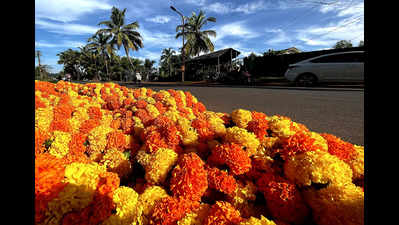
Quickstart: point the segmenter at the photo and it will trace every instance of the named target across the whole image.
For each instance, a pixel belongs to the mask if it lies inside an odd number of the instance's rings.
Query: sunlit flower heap
[[[280,115],[269,116],[261,112],[238,109],[229,114],[209,111],[194,95],[180,90],[161,90],[157,92],[146,88],[132,89],[112,83],[96,83],[80,84],[61,81],[54,83],[35,81],[35,224],[80,224],[88,225],[107,224],[218,225],[285,225],[290,224],[347,225],[364,224],[364,148],[347,142],[331,134],[313,132],[304,125]]]

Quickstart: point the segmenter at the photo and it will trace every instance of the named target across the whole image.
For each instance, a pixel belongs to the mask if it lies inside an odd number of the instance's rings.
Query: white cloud
[[[220,14],[226,14],[231,12],[232,11],[231,4],[225,3],[215,2],[217,3],[214,3],[204,7],[203,9],[208,12],[214,12]]]
[[[62,23],[64,24],[50,22],[39,19],[35,19],[35,25],[39,28],[46,30],[46,31],[60,34],[71,35],[81,35],[92,34],[96,33],[99,28],[99,27],[78,24]]]
[[[256,1],[258,2],[253,2],[240,5],[232,11],[237,12],[241,12],[246,14],[250,14],[260,10],[262,10],[266,8],[265,6],[265,2],[263,1]]]
[[[49,19],[62,22],[69,22],[78,20],[81,16],[88,13],[92,13],[98,10],[110,10],[113,6],[109,4],[107,0],[36,0],[35,3],[35,17],[40,18]]]
[[[254,38],[259,36],[260,34],[256,32],[251,30],[246,26],[244,22],[240,21],[239,22],[235,22],[223,25],[219,27],[212,28],[212,30],[215,30],[217,34],[215,38],[211,37],[212,42],[213,41],[217,41],[229,36],[234,36],[239,37],[245,39],[249,39]]]
[[[267,40],[265,43],[269,45],[281,44],[282,43],[287,43],[291,42],[291,39],[285,32],[281,31],[276,33],[276,34],[277,35],[272,38]]]
[[[182,44],[181,39],[176,39],[175,37],[175,33],[171,34],[168,33],[154,32],[147,30],[142,26],[138,29],[138,31],[141,35],[143,39],[144,46],[147,47],[160,47],[167,48],[171,47],[172,48],[176,48],[181,47]]]
[[[204,6],[206,4],[206,0],[184,0],[184,2],[188,4],[192,4],[198,6]]]
[[[151,22],[163,24],[168,22],[172,19],[168,16],[157,16],[153,18],[147,18],[146,21],[150,21]]]
[[[49,43],[45,41],[35,41],[35,47],[52,48],[61,48],[59,47],[74,48],[81,47],[85,45],[86,45],[86,43],[77,41],[71,41],[67,40],[60,43]]]

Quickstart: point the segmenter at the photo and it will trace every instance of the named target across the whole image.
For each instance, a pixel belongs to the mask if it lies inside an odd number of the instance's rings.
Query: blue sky
[[[182,45],[182,39],[175,39],[177,25],[181,24],[181,17],[169,8],[172,5],[186,16],[190,16],[192,12],[198,12],[203,9],[207,16],[212,16],[217,19],[217,23],[208,23],[204,29],[214,29],[217,34],[216,38],[212,38],[216,50],[231,47],[241,52],[240,58],[246,56],[252,52],[259,55],[270,49],[278,50],[295,47],[303,51],[321,50],[331,48],[338,40],[351,40],[356,47],[360,40],[364,40],[364,0],[213,0],[80,0],[35,0],[35,49],[42,51],[41,63],[49,65],[53,68],[52,72],[59,72],[64,66],[57,64],[58,58],[57,54],[69,48],[75,49],[86,44],[89,37],[102,27],[97,24],[110,18],[112,5],[121,9],[126,8],[126,23],[137,21],[140,26],[138,30],[143,38],[144,47],[128,54],[132,57],[143,59],[148,58],[159,62],[161,53],[164,48],[172,48],[177,51]],[[122,47],[118,55],[125,56]]]

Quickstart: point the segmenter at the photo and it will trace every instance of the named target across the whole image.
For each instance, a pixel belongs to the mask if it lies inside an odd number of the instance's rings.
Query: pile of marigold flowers
[[[131,89],[112,83],[99,83],[79,84],[60,81],[55,84],[35,80],[35,224],[120,224],[235,225],[253,224],[258,225],[317,224],[321,225],[364,224],[364,148],[344,141],[332,134],[311,132],[306,126],[281,115],[270,116],[260,112],[238,109],[229,114],[209,111],[194,95],[178,90],[162,90],[157,92],[147,88]]]

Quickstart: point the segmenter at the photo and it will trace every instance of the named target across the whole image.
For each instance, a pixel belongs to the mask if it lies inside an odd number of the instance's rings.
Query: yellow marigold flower
[[[151,216],[155,205],[157,201],[165,197],[169,196],[165,190],[162,187],[154,185],[145,189],[145,190],[139,197],[138,204],[143,206],[142,211],[142,216],[147,217],[147,218]]]
[[[60,193],[57,197],[50,201],[48,205],[48,210],[46,211],[46,215],[47,219],[45,220],[44,224],[52,224],[56,225],[61,224],[61,220],[64,215],[69,212],[73,211],[77,211],[82,209],[89,205],[93,198],[98,182],[99,178],[99,174],[106,171],[105,168],[100,166],[96,163],[87,164],[81,163],[72,163],[67,165],[65,169],[65,178],[64,182],[68,183]]]
[[[343,186],[337,185],[329,185],[328,187],[318,190],[314,190],[312,189],[304,191],[304,199],[312,209],[313,218],[316,223],[322,225],[359,225],[364,224],[364,193],[361,187],[358,187],[351,183]]]
[[[249,181],[247,181],[245,185],[240,182],[239,181],[235,192],[231,195],[233,196],[229,196],[230,200],[229,202],[234,206],[236,207],[243,204],[247,203],[249,201],[254,201],[256,198],[256,194],[257,190],[256,186],[253,182]]]
[[[314,141],[313,145],[318,145],[320,146],[320,150],[327,152],[328,150],[328,145],[326,140],[319,134],[315,132],[310,132],[310,136],[315,139],[315,143]]]
[[[198,103],[198,99],[194,96],[192,94],[192,101],[194,104]]]
[[[288,138],[296,133],[296,131],[292,130],[290,127],[292,123],[292,122],[290,119],[286,118],[276,115],[275,115],[271,117],[268,117],[268,124],[270,129],[273,133],[273,135],[282,138]]]
[[[242,145],[246,147],[246,150],[249,156],[251,156],[255,154],[260,144],[259,140],[255,137],[257,136],[251,132],[248,132],[246,129],[237,127],[238,126],[233,126],[235,127],[227,128],[226,130],[226,134],[224,138],[226,140],[224,141],[236,143]]]
[[[132,224],[136,219],[137,215],[137,211],[136,207],[138,200],[139,196],[137,192],[136,192],[131,188],[123,186],[117,188],[114,192],[113,196],[113,200],[116,205],[116,216],[118,216],[124,223],[121,224]]]
[[[265,217],[262,214],[260,219],[258,219],[256,218],[251,216],[249,219],[247,219],[244,221],[238,224],[241,225],[276,225],[276,223],[271,220],[269,220]]]
[[[40,129],[43,130],[49,130],[51,122],[52,122],[53,118],[53,107],[47,107],[45,108],[39,108],[35,110],[35,127]]]
[[[143,87],[139,89],[141,94],[141,96],[146,96],[147,90],[147,89]]]
[[[210,124],[211,128],[215,133],[217,136],[222,137],[226,134],[226,128],[224,124],[224,121],[219,117],[218,117],[216,113],[209,111],[205,111],[204,114],[208,123]]]
[[[132,118],[134,122],[134,135],[137,137],[139,137],[142,132],[143,132],[144,128],[144,126],[140,118],[139,118],[135,116],[132,117]]]
[[[181,95],[181,98],[184,106],[188,105],[187,104],[186,101],[186,96],[182,90],[177,90],[177,93]]]
[[[139,151],[136,157],[137,161],[145,168],[145,178],[148,182],[156,184],[161,183],[165,180],[169,172],[173,167],[176,163],[178,158],[178,154],[171,149],[163,148],[159,148],[156,152],[152,154],[148,154],[142,150]]]
[[[188,107],[185,107],[185,108],[189,113],[187,115],[189,120],[191,121],[195,119],[196,119],[196,117],[194,113],[193,112],[192,108]]]
[[[182,117],[179,117],[177,121],[177,123],[180,128],[180,134],[182,135],[182,139],[183,145],[188,146],[196,146],[198,143],[198,134],[196,130],[191,126],[191,122],[186,118]]]
[[[352,171],[348,165],[344,162],[335,156],[323,151],[309,151],[304,153],[298,154],[294,156],[287,159],[284,164],[284,172],[287,178],[291,181],[295,183],[299,186],[309,186],[313,183],[326,184],[328,183],[338,185],[344,185],[352,182]]]
[[[168,107],[171,107],[176,108],[176,102],[174,97],[170,96],[166,97],[163,99],[165,101],[165,105]]]
[[[118,174],[118,176],[122,179],[127,178],[132,171],[132,167],[130,162],[126,155],[120,151],[116,149],[108,149],[102,158],[100,162],[100,164],[104,165],[107,169],[109,172],[113,172]]]
[[[52,137],[53,141],[49,149],[49,153],[52,155],[56,156],[57,158],[61,158],[65,156],[69,151],[69,147],[68,145],[70,141],[72,136],[71,133],[64,132],[60,131],[54,131]]]
[[[231,114],[232,120],[238,127],[242,128],[246,128],[249,121],[250,122],[252,119],[252,115],[250,111],[242,109],[235,109]]]
[[[177,225],[201,225],[205,222],[205,218],[207,217],[210,207],[210,205],[205,203],[201,203],[199,207],[195,210],[192,212],[188,213],[181,219],[177,222]]]
[[[353,174],[353,179],[356,179],[364,177],[364,146],[362,146],[354,145],[355,151],[353,159],[348,162],[348,163],[352,170]]]
[[[154,118],[155,118],[159,115],[160,115],[159,111],[158,110],[155,106],[151,104],[147,104],[146,109],[147,111],[150,115],[151,116]]]
[[[178,110],[175,108],[170,108],[162,115],[168,118],[174,122],[175,124],[180,117],[181,117]]]
[[[92,130],[90,132],[88,136],[88,140],[90,144],[89,147],[90,152],[102,152],[104,151],[107,144],[107,134],[112,131],[113,131],[113,129],[103,124],[101,125],[96,127]]]

